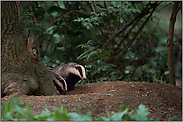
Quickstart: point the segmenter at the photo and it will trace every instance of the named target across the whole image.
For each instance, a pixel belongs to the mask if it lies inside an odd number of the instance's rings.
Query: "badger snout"
[[[85,80],[87,79],[87,77],[83,77],[80,79]]]

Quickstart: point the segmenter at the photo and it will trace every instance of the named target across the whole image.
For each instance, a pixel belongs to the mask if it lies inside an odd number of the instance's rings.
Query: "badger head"
[[[80,79],[85,80],[87,79],[86,74],[86,68],[83,66],[78,64],[74,64],[73,66],[72,64],[70,68],[68,68],[68,73],[78,76]]]
[[[61,65],[57,68],[54,71],[60,75],[64,78],[65,78],[66,84],[67,82],[67,87],[68,91],[73,90],[75,85],[78,81],[82,79],[83,80],[87,79],[86,74],[86,68],[83,66],[76,63],[70,62],[72,63],[64,64],[66,65]]]
[[[56,73],[51,70],[48,70],[50,74],[51,78],[53,82],[60,94],[64,91],[67,91],[67,84],[64,78],[60,76],[60,75]]]

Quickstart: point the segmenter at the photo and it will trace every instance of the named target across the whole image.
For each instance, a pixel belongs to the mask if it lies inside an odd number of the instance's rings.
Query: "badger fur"
[[[64,78],[62,77],[58,74],[52,71],[51,69],[47,68],[49,72],[51,78],[53,82],[60,94],[62,94],[63,91],[67,91],[67,84]]]
[[[66,82],[67,86],[67,90],[69,91],[73,90],[75,85],[80,79],[84,80],[87,79],[86,74],[86,68],[83,66],[76,63],[71,62],[63,65],[61,65],[51,70],[54,72],[58,74],[64,78]]]

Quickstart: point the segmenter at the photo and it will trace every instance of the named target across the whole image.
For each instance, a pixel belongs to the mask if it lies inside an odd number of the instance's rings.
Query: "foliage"
[[[92,43],[92,42],[90,39],[86,44],[82,44],[77,46],[76,48],[80,48],[84,49],[84,53],[83,53],[76,59],[86,59],[83,61],[88,62],[86,63],[90,65],[87,65],[87,71],[90,75],[88,77],[90,80],[90,82],[96,81],[101,82],[99,81],[104,81],[111,80],[110,75],[107,74],[113,73],[116,70],[114,69],[116,66],[114,64],[106,63],[109,58],[113,52],[113,50],[110,50],[100,49],[97,47],[91,45]],[[112,79],[115,80],[117,79]]]
[[[169,74],[168,69],[168,63],[166,42],[167,38],[166,34],[167,32],[165,22],[161,23],[161,17],[157,14],[173,2],[149,1],[136,2],[124,1],[81,1],[46,1],[44,2],[30,2],[33,9],[31,12],[28,2],[21,2],[20,8],[21,12],[21,19],[23,20],[26,34],[30,32],[30,36],[36,38],[37,34],[40,34],[39,42],[36,44],[39,48],[40,56],[46,66],[55,67],[61,64],[71,62],[76,62],[80,64],[87,65],[88,76],[88,81],[83,81],[80,83],[93,82],[97,82],[107,80],[113,81],[117,80],[130,81],[141,81],[165,83],[169,82],[167,75]],[[181,61],[176,58],[177,64],[175,69],[177,78],[181,78]],[[34,15],[38,21],[37,25],[31,20]],[[175,45],[180,45],[176,38]],[[182,48],[179,46],[176,50],[177,52]]]
[[[148,117],[149,113],[148,108],[146,108],[143,104],[139,105],[137,110],[135,109],[133,110],[127,107],[123,104],[121,106],[118,113],[113,113],[113,115],[110,115],[109,111],[106,112],[107,116],[107,117],[92,118],[91,116],[92,114],[93,113],[89,112],[85,115],[80,115],[76,113],[68,113],[66,108],[62,105],[60,108],[56,108],[52,110],[54,111],[50,111],[46,108],[42,113],[37,115],[33,115],[32,110],[33,110],[31,106],[29,105],[26,106],[26,108],[22,107],[22,99],[11,99],[10,103],[3,102],[3,103],[1,106],[1,120],[4,121],[11,121],[9,120],[18,121],[43,121],[150,121],[154,120],[157,121],[152,117]],[[178,120],[182,120],[182,118],[176,116],[171,119],[175,121]]]
[[[24,108],[21,106],[19,105],[21,105],[23,100],[21,99],[12,99],[11,98],[10,103],[6,103],[5,101],[1,107],[1,120],[9,121],[12,120],[17,121],[17,120],[21,121],[19,120],[23,121],[25,120],[29,121],[33,121],[35,119],[33,118],[34,116],[32,113],[32,107],[29,105],[26,106],[26,108]]]

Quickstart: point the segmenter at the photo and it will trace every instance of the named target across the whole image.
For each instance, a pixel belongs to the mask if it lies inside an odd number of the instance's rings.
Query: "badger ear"
[[[75,66],[76,68],[80,66],[78,65]]]
[[[76,65],[75,67],[76,69],[80,68],[80,65]]]

